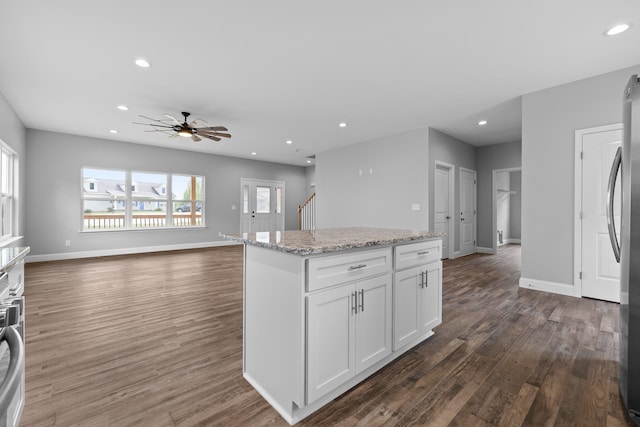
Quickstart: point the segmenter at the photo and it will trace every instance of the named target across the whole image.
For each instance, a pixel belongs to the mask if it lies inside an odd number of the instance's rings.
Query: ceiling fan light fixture
[[[179,136],[186,137],[190,138],[192,136],[192,132],[191,132],[187,129],[182,128],[178,133]]]

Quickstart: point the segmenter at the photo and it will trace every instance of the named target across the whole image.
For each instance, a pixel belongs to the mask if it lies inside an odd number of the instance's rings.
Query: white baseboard
[[[123,248],[102,250],[60,253],[37,255],[28,255],[25,259],[25,263],[77,259],[121,255],[179,250],[224,246],[241,244],[236,242],[223,240],[225,241],[218,241],[195,243],[160,246],[144,247]]]
[[[477,253],[490,254],[496,254],[496,250],[492,249],[494,248],[481,247],[477,247],[476,250]]]
[[[532,279],[521,277],[519,282],[519,286],[523,288],[548,292],[558,294],[570,296],[575,296],[575,289],[573,285],[561,283],[544,281]]]

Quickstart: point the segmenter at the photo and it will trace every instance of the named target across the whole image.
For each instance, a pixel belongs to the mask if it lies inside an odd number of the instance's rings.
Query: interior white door
[[[241,208],[241,233],[260,232],[271,232],[284,230],[284,195],[285,183],[281,181],[273,181],[242,179],[241,184],[242,210]]]
[[[460,168],[460,252],[462,256],[476,252],[476,171]]]
[[[449,258],[449,246],[450,220],[451,216],[450,207],[450,181],[449,174],[452,173],[451,169],[438,166],[436,166],[434,187],[435,185],[434,200],[434,230],[437,232],[443,232],[448,234],[442,240],[442,259]]]
[[[619,265],[616,261],[612,251],[607,227],[606,210],[607,187],[612,163],[617,149],[621,144],[622,130],[608,130],[610,131],[584,134],[582,140],[582,252],[582,296],[616,302],[620,302]],[[618,179],[614,203],[614,219],[616,224],[620,225],[620,179]]]

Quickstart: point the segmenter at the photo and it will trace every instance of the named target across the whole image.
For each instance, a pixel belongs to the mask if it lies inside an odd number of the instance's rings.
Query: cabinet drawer
[[[396,246],[395,250],[394,265],[396,270],[400,270],[406,268],[440,260],[442,255],[441,246],[442,248],[442,243],[440,239],[423,242]]]
[[[392,267],[392,252],[390,248],[371,250],[344,255],[340,255],[307,259],[307,291],[312,291],[329,287],[335,285],[374,276],[391,271]]]

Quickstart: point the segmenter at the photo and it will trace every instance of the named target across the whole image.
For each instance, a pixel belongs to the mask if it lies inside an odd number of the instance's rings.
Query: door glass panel
[[[243,188],[243,213],[248,214],[249,212],[249,187],[250,186],[246,185]]]
[[[270,213],[270,187],[266,187],[256,186],[256,213]]]
[[[282,188],[278,187],[276,189],[276,213],[278,214],[282,213]]]

